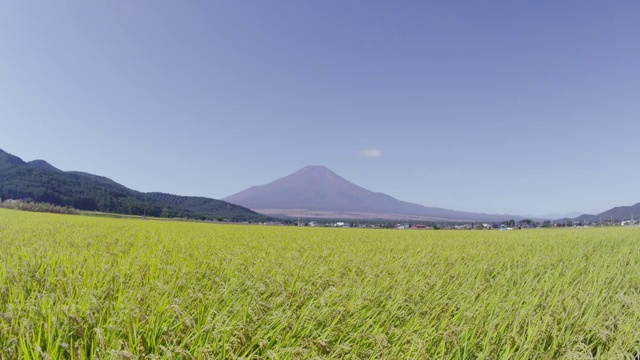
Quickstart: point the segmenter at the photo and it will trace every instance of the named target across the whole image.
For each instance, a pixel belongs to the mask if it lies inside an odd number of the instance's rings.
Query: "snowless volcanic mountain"
[[[350,182],[323,166],[308,166],[288,176],[279,179],[265,185],[255,186],[225,198],[224,201],[244,206],[264,214],[279,216],[299,216],[315,218],[390,219],[423,220],[490,221],[499,221],[522,218],[508,215],[497,215],[463,212],[425,206],[398,200],[386,194],[373,192]]]

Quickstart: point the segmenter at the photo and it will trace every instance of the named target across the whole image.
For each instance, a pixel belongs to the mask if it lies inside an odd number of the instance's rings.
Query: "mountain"
[[[263,220],[267,217],[246,208],[219,200],[200,197],[190,197],[159,193],[144,193],[130,189],[106,177],[75,171],[62,171],[42,159],[27,162],[0,149],[0,197],[5,198],[21,199],[28,198],[38,202],[45,202],[63,206],[70,206],[82,210],[109,212],[115,213],[164,217],[179,217],[199,219],[209,219],[222,218],[236,220]]]
[[[463,212],[425,206],[398,200],[386,194],[373,192],[350,182],[323,166],[308,166],[288,176],[276,180],[265,185],[255,186],[222,199],[266,214],[275,215],[312,217],[323,218],[353,218],[428,220],[440,221],[444,220],[459,221],[499,221],[523,218],[506,215],[497,215]]]
[[[640,218],[640,203],[630,206],[622,206],[613,208],[596,215],[584,214],[571,220],[578,221],[596,222],[601,220],[605,221],[609,221],[611,219],[620,221],[625,220],[636,219]]]

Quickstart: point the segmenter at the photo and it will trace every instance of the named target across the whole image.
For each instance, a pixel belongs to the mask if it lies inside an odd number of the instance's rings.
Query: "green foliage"
[[[634,358],[640,347],[640,288],[638,228],[547,229],[506,232],[490,231],[411,231],[241,226],[161,221],[127,220],[19,212],[0,210],[0,359],[113,359],[305,358],[354,359],[611,359]]]
[[[79,213],[76,209],[69,207],[64,207],[46,203],[38,203],[16,202],[7,201],[5,202],[0,202],[0,208],[4,208],[25,211],[40,212],[55,213],[62,214],[75,215]]]

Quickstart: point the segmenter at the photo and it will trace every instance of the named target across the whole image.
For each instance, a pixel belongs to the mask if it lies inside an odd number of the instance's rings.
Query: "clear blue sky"
[[[310,164],[325,165],[356,184],[409,201],[459,210],[537,215],[575,211],[596,212],[640,201],[640,40],[640,2],[634,1],[289,1],[11,1],[0,4],[0,148],[28,160],[43,158],[64,170],[81,170],[107,176],[134,189],[221,198],[253,185],[265,183]]]

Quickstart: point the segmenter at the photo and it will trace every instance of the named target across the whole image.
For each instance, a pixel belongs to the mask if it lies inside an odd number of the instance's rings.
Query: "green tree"
[[[534,223],[531,219],[526,219],[519,222],[521,223],[519,224],[523,225],[527,225],[528,227],[532,227]]]

